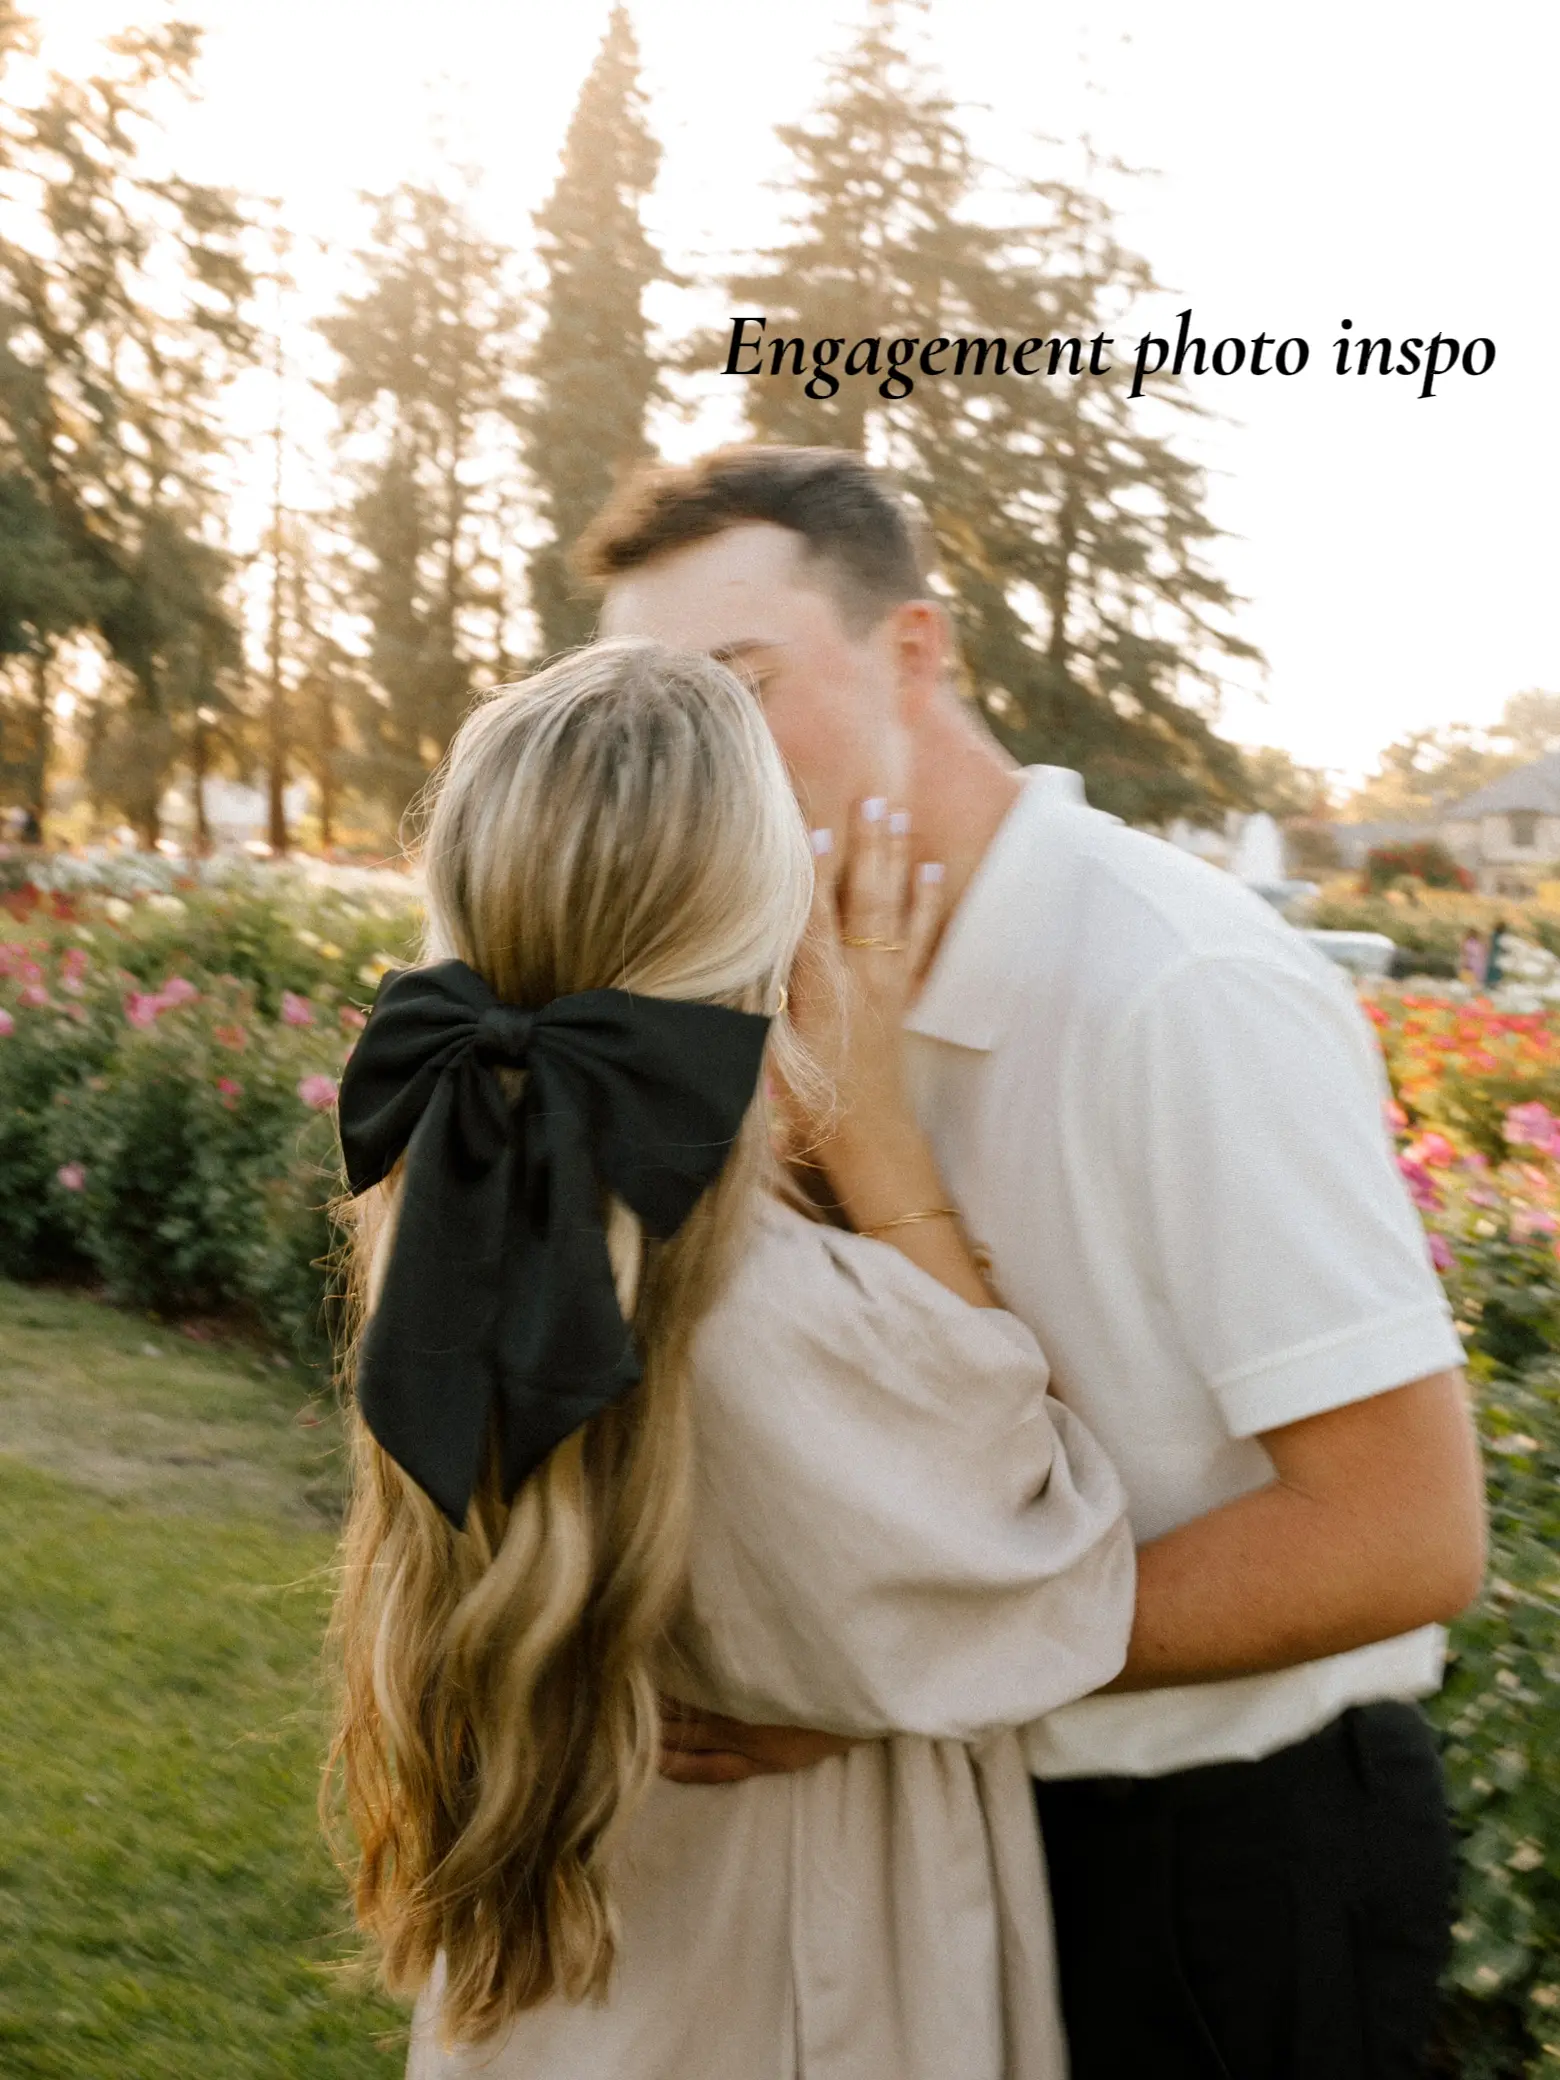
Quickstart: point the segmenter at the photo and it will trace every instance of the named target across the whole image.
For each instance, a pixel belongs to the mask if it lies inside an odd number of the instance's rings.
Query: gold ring
[[[840,943],[847,948],[879,950],[897,953],[907,950],[908,942],[897,942],[874,937],[854,937],[842,934]]]

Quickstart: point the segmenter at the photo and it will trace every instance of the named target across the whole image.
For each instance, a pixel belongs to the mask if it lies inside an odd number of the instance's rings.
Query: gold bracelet
[[[871,1237],[879,1235],[889,1230],[937,1218],[960,1218],[959,1209],[952,1207],[936,1207],[906,1214],[859,1230],[860,1234]]]

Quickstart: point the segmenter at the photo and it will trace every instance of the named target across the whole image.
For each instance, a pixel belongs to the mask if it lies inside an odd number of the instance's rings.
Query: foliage
[[[240,1351],[196,1344],[86,1299],[0,1285],[0,1384],[9,1448],[0,1468],[0,1634],[9,1678],[0,1693],[0,1760],[7,1788],[0,1908],[0,2065],[16,2080],[263,2080],[284,2072],[322,2080],[386,2079],[404,2065],[401,2017],[339,1976],[346,1910],[313,1816],[321,1746],[318,1665],[338,1475],[320,1483],[338,1440],[328,1400],[305,1405],[298,1376]]]
[[[1346,802],[1343,814],[1350,821],[1429,821],[1451,805],[1520,766],[1560,749],[1560,695],[1534,688],[1509,696],[1498,722],[1487,731],[1462,723],[1412,732],[1388,746],[1380,755],[1378,769]]]
[[[1281,747],[1262,745],[1242,748],[1252,806],[1281,819],[1324,819],[1332,810],[1330,782],[1326,770],[1301,765]]]
[[[1513,2080],[1560,2071],[1560,1749],[1560,1567],[1560,1244],[1560,1034],[1548,1014],[1504,1015],[1489,1005],[1383,993],[1368,1003],[1393,1074],[1400,1167],[1422,1214],[1466,1342],[1487,1471],[1492,1551],[1484,1594],[1453,1630],[1448,1680],[1431,1709],[1442,1731],[1450,1792],[1462,1839],[1462,1885],[1446,2011],[1446,2051],[1461,2080]]]
[[[175,21],[113,38],[101,73],[87,80],[53,79],[40,99],[8,94],[0,127],[0,182],[5,208],[0,243],[0,471],[6,527],[23,552],[8,564],[10,647],[46,652],[65,630],[91,626],[121,671],[93,706],[87,736],[90,774],[97,793],[120,804],[151,843],[163,785],[200,711],[226,703],[226,679],[241,663],[237,625],[225,597],[231,566],[211,538],[215,491],[209,463],[219,444],[215,399],[225,382],[254,355],[244,308],[252,286],[242,250],[245,220],[229,194],[179,177],[156,162],[156,115],[169,94],[188,90],[199,47],[199,30]],[[48,731],[38,729],[30,753],[37,800]]]
[[[1401,879],[1410,877],[1431,888],[1470,891],[1474,888],[1473,877],[1438,840],[1427,838],[1410,843],[1393,843],[1372,848],[1367,854],[1363,876],[1363,893],[1374,894],[1388,888]]]
[[[1340,863],[1339,849],[1335,835],[1327,823],[1301,819],[1288,822],[1284,830],[1285,847],[1291,869],[1301,877],[1324,878],[1336,872]]]
[[[1560,913],[1539,902],[1489,897],[1453,890],[1435,890],[1411,883],[1371,896],[1359,895],[1353,882],[1340,880],[1328,886],[1306,912],[1305,924],[1317,929],[1378,932],[1392,939],[1401,951],[1394,972],[1450,980],[1461,972],[1463,940],[1472,932],[1487,939],[1498,923],[1550,954],[1560,956]]]
[[[137,897],[9,898],[25,922],[0,952],[0,1270],[15,1277],[90,1268],[119,1299],[174,1312],[236,1310],[301,1351],[322,1352],[330,1327],[323,1265],[332,1244],[326,1209],[337,1180],[331,1109],[339,1069],[380,974],[411,952],[414,917],[326,895],[305,908],[295,892],[219,887]]]
[[[1156,380],[1151,408],[1128,397],[1130,367],[1118,349],[1090,373],[1092,340],[1124,336],[1127,309],[1155,285],[1147,263],[1120,246],[1111,209],[1097,194],[1059,178],[1006,183],[976,157],[951,101],[911,61],[902,38],[900,0],[873,0],[857,39],[831,67],[822,102],[809,122],[781,128],[798,215],[790,235],[729,284],[733,311],[766,315],[772,335],[852,342],[867,334],[1005,340],[1011,350],[1032,336],[1081,342],[1080,369],[1015,377],[969,359],[958,381],[917,374],[910,396],[885,398],[878,380],[845,376],[826,398],[809,371],[751,382],[744,389],[750,427],[762,438],[856,447],[886,454],[930,521],[973,687],[999,733],[1020,758],[1066,764],[1084,772],[1091,801],[1142,822],[1251,802],[1242,755],[1213,731],[1218,661],[1258,655],[1229,625],[1235,599],[1203,559],[1217,533],[1205,511],[1203,476],[1149,422],[1200,410],[1179,381]],[[1111,170],[1090,158],[1091,190]]]
[[[505,516],[501,478],[512,453],[509,395],[517,312],[506,283],[511,256],[478,233],[462,204],[433,188],[408,184],[380,198],[371,243],[357,258],[365,285],[319,327],[339,362],[330,393],[339,414],[339,457],[353,494],[345,524],[353,544],[350,600],[368,624],[371,686],[355,707],[362,747],[352,779],[399,812],[442,756],[478,684],[503,676],[505,607],[501,577]]]
[[[567,132],[558,182],[536,221],[547,278],[542,332],[527,364],[535,394],[521,412],[527,462],[549,535],[532,553],[527,574],[544,656],[587,641],[594,629],[595,607],[570,584],[566,555],[585,526],[605,502],[619,476],[647,453],[645,418],[661,387],[642,309],[644,290],[667,273],[641,222],[640,208],[656,177],[661,152],[648,127],[635,33],[625,6],[616,5]]]

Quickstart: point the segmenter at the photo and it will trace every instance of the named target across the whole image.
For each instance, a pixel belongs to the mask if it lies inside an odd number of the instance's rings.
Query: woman
[[[476,710],[453,745],[426,839],[430,964],[387,984],[342,1083],[341,1114],[367,1323],[358,1354],[355,1474],[335,1628],[344,1672],[336,1752],[357,1847],[356,1906],[393,1992],[418,1996],[409,2075],[621,2080],[1062,2080],[1043,1876],[1018,1725],[1110,1678],[1125,1656],[1133,1573],[1119,1490],[1097,1447],[1047,1395],[1043,1356],[987,1289],[902,1094],[897,1017],[935,925],[935,880],[906,895],[907,834],[870,803],[840,907],[819,903],[794,1019],[838,1086],[830,1100],[786,1016],[785,992],[813,896],[812,858],[781,763],[750,695],[721,667],[641,643],[581,651]],[[697,1708],[832,1729],[858,1743],[810,1771],[709,1790],[658,1781],[659,1691]],[[837,1229],[786,1201],[759,1083],[763,1059],[816,1140],[834,1193],[866,1233]]]

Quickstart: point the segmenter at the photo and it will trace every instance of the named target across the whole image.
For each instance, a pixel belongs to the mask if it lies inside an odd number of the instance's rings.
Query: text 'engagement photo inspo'
[[[1101,377],[1131,368],[1130,396],[1139,397],[1154,376],[1298,376],[1313,364],[1312,344],[1303,336],[1231,335],[1211,341],[1193,330],[1193,310],[1180,311],[1175,339],[1145,331],[1127,353],[1111,358],[1119,343],[1113,335],[1041,337],[881,335],[808,339],[769,332],[767,316],[733,316],[724,375],[805,378],[804,393],[815,400],[834,396],[844,380],[877,379],[878,394],[892,402],[910,396],[918,379]],[[1378,374],[1416,379],[1420,399],[1436,396],[1438,382],[1487,374],[1496,362],[1495,340],[1482,335],[1463,342],[1451,335],[1372,337],[1344,317],[1338,335],[1314,363],[1339,376]]]

